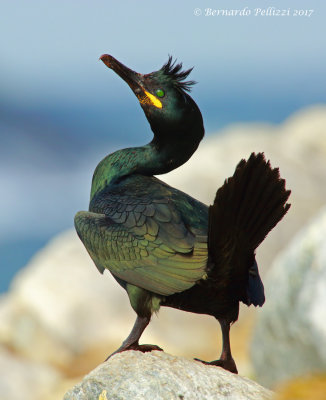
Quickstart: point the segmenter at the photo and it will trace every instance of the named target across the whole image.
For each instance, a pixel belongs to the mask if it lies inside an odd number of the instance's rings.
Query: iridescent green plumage
[[[78,233],[99,270],[109,269],[113,275],[129,283],[143,288],[159,295],[168,295],[188,289],[205,275],[207,260],[207,207],[199,202],[195,202],[185,194],[166,185],[156,178],[138,175],[130,175],[118,184],[104,189],[91,201],[90,212],[81,212],[76,215],[75,221]]]
[[[197,148],[204,134],[203,120],[199,109],[188,93],[194,81],[184,81],[192,70],[182,71],[181,64],[172,63],[172,58],[158,71],[145,75],[138,74],[126,67],[111,56],[105,55],[100,59],[127,82],[138,99],[154,134],[153,140],[145,146],[120,150],[104,158],[98,165],[93,176],[89,211],[80,211],[75,218],[76,230],[99,271],[103,273],[107,269],[127,292],[131,305],[137,314],[136,322],[130,334],[117,352],[132,349],[146,351],[160,348],[150,345],[139,345],[138,340],[149,322],[152,314],[162,306],[172,307],[187,311],[212,315],[221,323],[223,338],[223,348],[221,359],[212,363],[237,373],[231,354],[229,339],[230,324],[237,320],[240,300],[248,305],[262,306],[264,302],[264,290],[255,259],[255,250],[272,228],[282,219],[289,207],[286,203],[289,193],[285,188],[285,182],[281,180],[277,169],[272,169],[261,153],[240,162],[234,174],[217,192],[214,204],[210,208],[186,194],[166,184],[153,176],[171,171],[186,162]]]
[[[190,71],[181,72],[181,65],[173,65],[171,58],[159,71],[146,75],[140,75],[130,70],[111,57],[112,68],[131,86],[137,96],[154,132],[154,140],[143,147],[122,149],[104,158],[98,165],[93,176],[89,212],[79,212],[75,218],[76,230],[97,267],[102,272],[107,268],[126,289],[126,284],[138,286],[156,296],[170,295],[188,289],[201,279],[206,276],[207,254],[207,206],[153,177],[153,175],[167,172],[184,163],[193,154],[204,134],[203,121],[198,107],[184,90],[188,90],[192,82],[183,82]],[[165,93],[159,100],[163,107],[158,109],[150,96],[155,96],[157,91]],[[131,304],[137,303],[134,298],[139,292],[128,290]],[[147,315],[151,314],[153,309],[147,309]],[[185,134],[189,140],[184,144]]]

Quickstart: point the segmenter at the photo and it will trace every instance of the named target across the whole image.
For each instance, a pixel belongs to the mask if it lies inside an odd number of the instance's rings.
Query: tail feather
[[[229,295],[242,301],[261,305],[261,300],[250,300],[250,287],[254,288],[257,283],[263,288],[257,269],[258,277],[254,286],[249,278],[249,271],[255,263],[255,250],[267,235],[286,214],[290,206],[287,201],[291,192],[285,189],[285,180],[280,178],[279,170],[271,168],[270,162],[266,161],[263,153],[252,153],[248,160],[241,160],[237,167],[233,176],[225,181],[224,185],[217,191],[214,203],[209,209],[209,226],[208,245],[209,253],[214,265],[211,274],[217,285],[228,290]],[[252,290],[257,292],[257,288]]]
[[[250,267],[246,292],[247,298],[241,300],[248,306],[252,304],[255,306],[262,306],[265,301],[264,286],[260,277],[256,260],[255,260],[253,265]]]

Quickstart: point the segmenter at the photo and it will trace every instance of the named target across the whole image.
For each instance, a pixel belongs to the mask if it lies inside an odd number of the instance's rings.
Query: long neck
[[[166,173],[178,167],[187,161],[191,156],[198,146],[198,144],[185,146],[185,143],[170,142],[172,143],[160,143],[154,140],[150,143],[141,147],[130,148],[119,150],[105,157],[97,166],[93,176],[91,195],[91,199],[100,191],[109,185],[115,182],[122,177],[133,174],[140,174],[149,176]]]

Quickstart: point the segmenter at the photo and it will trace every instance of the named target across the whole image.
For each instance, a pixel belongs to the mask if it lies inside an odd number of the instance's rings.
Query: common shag
[[[157,312],[162,305],[196,313],[211,315],[219,321],[222,331],[223,345],[220,359],[206,364],[217,365],[237,374],[237,368],[231,354],[229,336],[230,324],[237,321],[240,301],[248,305],[262,306],[265,300],[263,287],[255,258],[255,250],[274,226],[283,218],[290,206],[287,202],[290,192],[286,190],[284,180],[280,178],[278,169],[272,169],[262,153],[252,153],[248,160],[241,160],[234,173],[217,192],[213,205],[209,207],[188,195],[166,184],[153,176],[166,173],[184,164],[196,150],[204,134],[203,120],[200,110],[189,94],[193,81],[186,81],[191,69],[182,71],[182,64],[174,62],[170,57],[160,70],[145,75],[134,72],[106,53],[100,57],[104,64],[118,74],[130,87],[138,99],[154,134],[153,140],[145,146],[119,150],[105,157],[96,167],[92,182],[89,211],[78,212],[75,217],[75,226],[78,234],[99,271],[109,270],[118,283],[126,290],[132,307],[137,315],[133,329],[116,353],[128,350],[148,351],[161,348],[154,345],[139,345],[139,338],[150,321],[153,312]]]

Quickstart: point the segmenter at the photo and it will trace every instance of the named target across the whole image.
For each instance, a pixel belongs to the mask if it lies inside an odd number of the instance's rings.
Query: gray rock
[[[166,400],[184,400],[201,399],[205,400],[216,399],[241,400],[258,400],[271,399],[273,393],[250,380],[233,374],[218,367],[208,366],[194,361],[160,352],[142,353],[134,351],[128,351],[114,356],[107,362],[99,366],[89,374],[78,384],[64,396],[64,400],[138,400]]]
[[[267,302],[257,322],[252,343],[252,359],[258,381],[267,386],[272,386],[283,381],[303,375],[319,372],[326,373],[326,231],[326,208],[324,208],[305,229],[294,238],[291,244],[276,260],[265,282]]]

